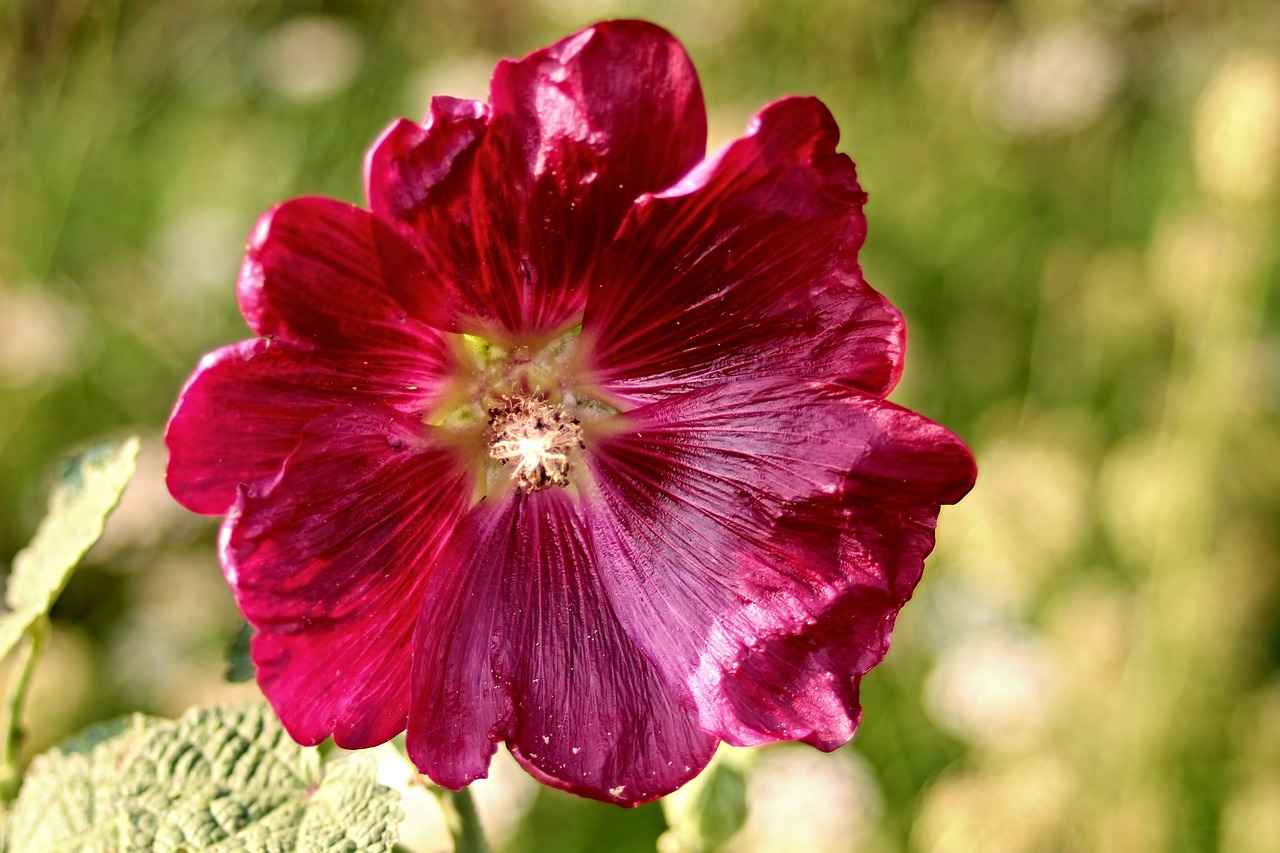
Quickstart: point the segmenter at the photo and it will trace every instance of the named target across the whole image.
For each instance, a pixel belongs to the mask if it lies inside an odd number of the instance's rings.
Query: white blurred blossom
[[[931,717],[943,728],[970,742],[997,745],[1020,741],[1042,728],[1052,707],[1052,679],[1047,655],[1040,642],[1032,637],[1007,631],[979,635],[959,642],[946,651],[925,683],[925,706]]]
[[[882,795],[866,763],[848,748],[830,755],[800,745],[782,745],[761,750],[748,778],[748,819],[744,828],[724,845],[724,853],[775,853],[779,851],[804,851],[814,853],[861,850],[871,837],[883,808]]]
[[[1105,30],[1081,21],[1066,21],[1037,32],[1028,33],[1008,47],[995,63],[994,72],[979,95],[999,125],[1007,131],[1022,135],[1058,134],[1072,131],[1088,124],[1105,109],[1122,81],[1125,67],[1120,48]]]
[[[0,387],[21,387],[50,381],[74,372],[79,367],[79,357],[85,324],[81,312],[69,303],[35,288],[11,289],[0,283]]]
[[[1223,61],[1198,103],[1194,119],[1196,165],[1201,181],[1213,193],[1227,200],[1241,202],[1255,202],[1268,198],[1275,188],[1280,170],[1280,59],[1274,54],[1241,52],[1229,56]]]
[[[425,116],[431,98],[438,95],[485,100],[489,98],[489,83],[496,61],[494,57],[482,54],[466,54],[443,59],[428,67],[412,77],[407,87],[406,112],[416,120],[420,120]]]
[[[247,227],[242,217],[231,211],[217,208],[205,208],[186,212],[171,218],[158,233],[153,253],[162,270],[162,282],[180,297],[189,301],[192,296],[223,295],[230,282],[234,282],[243,252]]]
[[[959,505],[947,508],[941,519],[947,534],[939,537],[945,555],[953,561],[959,574],[986,598],[1015,612],[1026,605],[1057,564],[1079,546],[1088,529],[1090,476],[1079,456],[1065,442],[1048,437],[1006,439],[977,454],[980,475],[972,493]]]
[[[299,102],[312,102],[322,100],[346,89],[354,79],[363,54],[363,45],[358,35],[349,24],[332,17],[308,16],[290,19],[268,34],[260,47],[260,66],[263,79],[267,86],[285,98]]]
[[[913,829],[912,849],[927,853],[1031,853],[1062,848],[1057,842],[1062,823],[1067,816],[1078,781],[1069,766],[1054,755],[1033,755],[983,772],[949,775],[928,789]],[[1115,850],[1154,849],[1115,847]],[[1067,849],[1100,849],[1085,846]]]

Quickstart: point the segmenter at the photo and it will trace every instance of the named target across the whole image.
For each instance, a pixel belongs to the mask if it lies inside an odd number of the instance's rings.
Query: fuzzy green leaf
[[[60,480],[50,496],[48,512],[29,546],[15,557],[4,598],[11,611],[0,616],[0,656],[8,654],[35,620],[48,613],[81,558],[102,534],[106,518],[118,502],[135,469],[139,445],[138,438],[130,438],[122,443],[100,445],[90,448],[65,464]]]
[[[114,853],[125,848],[128,824],[123,813],[118,809],[114,789],[120,769],[151,732],[167,723],[157,719],[135,715],[92,727],[33,761],[24,778],[23,787],[10,815],[8,826],[7,850],[40,853]]]
[[[319,751],[294,744],[266,706],[246,705],[195,709],[178,720],[149,725],[143,737],[113,751],[115,738],[94,746],[89,755],[59,749],[39,759],[43,776],[28,780],[15,806],[11,850],[51,853],[72,850],[173,851],[222,851],[226,853],[284,853],[338,850],[389,852],[394,848],[400,816],[396,793],[376,783],[372,763],[356,755],[322,766]],[[51,810],[46,804],[59,784],[67,805]],[[19,816],[27,834],[16,836]]]
[[[359,851],[378,851],[388,853],[394,849],[398,836],[397,826],[402,816],[398,803],[399,795],[376,782],[376,763],[366,756],[353,755],[329,765],[320,786],[311,797],[299,827],[296,851],[301,853],[355,853]]]
[[[252,705],[193,710],[165,730],[156,733],[122,775],[121,792],[131,825],[130,849],[145,850],[239,850],[288,851],[302,816],[305,794],[320,783],[319,753],[297,746],[264,707]]]

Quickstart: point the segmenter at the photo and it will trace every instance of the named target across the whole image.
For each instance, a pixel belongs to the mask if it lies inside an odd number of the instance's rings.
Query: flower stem
[[[433,785],[431,788],[444,814],[446,823],[454,842],[455,853],[490,853],[490,848],[486,840],[470,790],[465,787],[456,792]]]
[[[48,638],[51,628],[47,615],[43,615],[32,623],[26,632],[26,640],[12,674],[5,702],[5,709],[0,736],[0,802],[10,802],[16,797],[21,780],[18,764],[19,747],[23,736],[21,724],[22,711],[30,685],[36,662]]]

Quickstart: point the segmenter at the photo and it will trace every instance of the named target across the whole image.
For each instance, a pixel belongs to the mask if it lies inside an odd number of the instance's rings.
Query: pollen
[[[517,492],[536,492],[553,486],[568,486],[571,455],[583,446],[581,422],[558,404],[552,403],[543,396],[504,396],[488,409],[490,437],[488,443],[490,456],[504,466],[511,466]]]

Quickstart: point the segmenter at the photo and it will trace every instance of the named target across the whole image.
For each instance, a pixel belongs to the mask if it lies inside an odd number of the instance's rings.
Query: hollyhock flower
[[[168,426],[170,491],[192,511],[227,515],[220,540],[222,565],[244,615],[258,629],[251,646],[259,684],[294,739],[361,749],[406,731],[409,756],[428,777],[455,790],[482,776],[499,741],[545,784],[627,806],[676,789],[702,769],[720,741],[744,746],[794,738],[828,751],[850,740],[859,717],[858,680],[885,655],[893,620],[920,577],[940,505],[963,497],[975,478],[970,452],[947,430],[884,399],[900,375],[904,341],[901,315],[863,280],[856,256],[865,236],[864,197],[829,110],[812,97],[768,104],[739,138],[708,158],[703,97],[687,54],[666,31],[638,21],[599,24],[495,70],[489,102],[436,97],[423,124],[399,120],[377,140],[366,160],[367,210],[323,198],[293,199],[266,213],[252,233],[236,294],[254,338],[208,354],[182,392]]]

